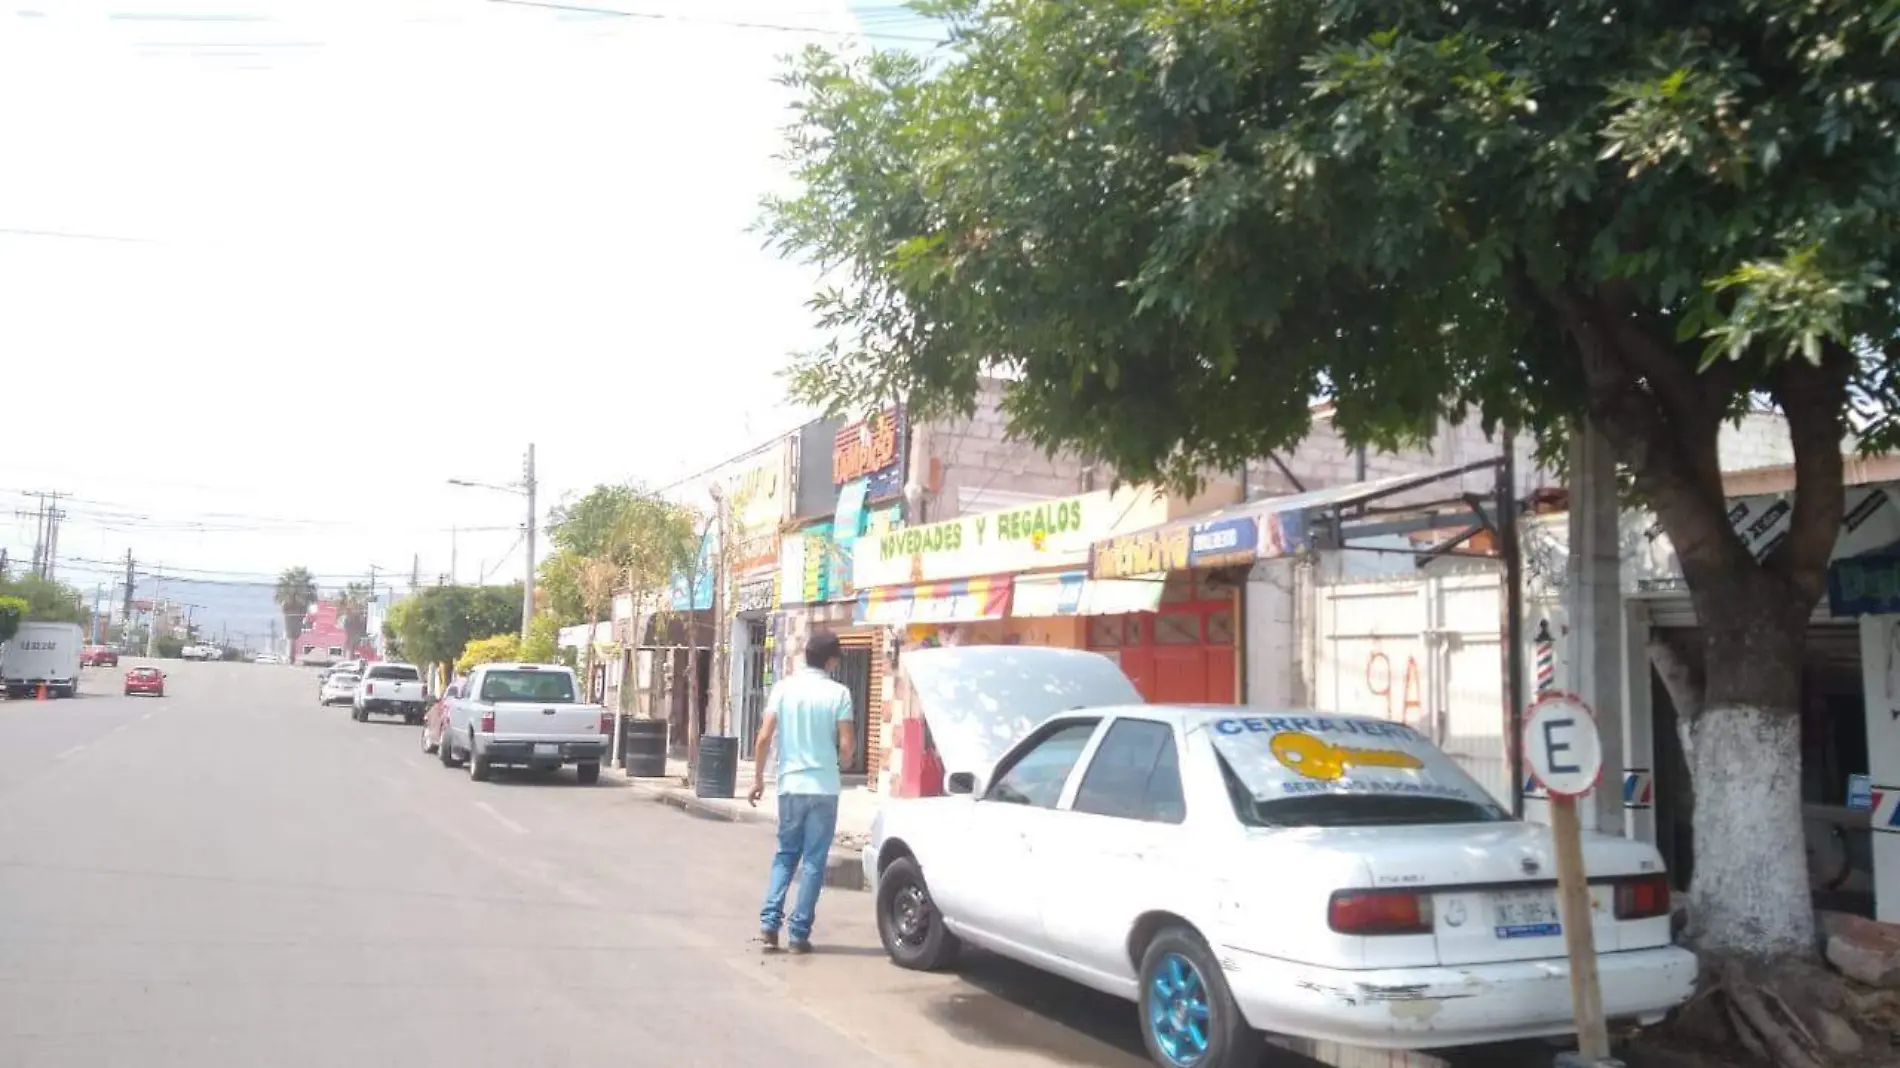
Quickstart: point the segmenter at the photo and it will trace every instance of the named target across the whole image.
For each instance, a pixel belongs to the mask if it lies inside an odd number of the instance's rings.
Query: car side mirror
[[[976,781],[973,773],[967,772],[956,772],[947,777],[945,788],[948,794],[974,794]]]

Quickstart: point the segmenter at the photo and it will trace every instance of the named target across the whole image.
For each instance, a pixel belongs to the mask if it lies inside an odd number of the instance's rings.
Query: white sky
[[[607,6],[664,18],[611,18],[476,0],[19,0],[0,14],[0,339],[7,444],[0,454],[0,539],[18,560],[32,551],[29,489],[74,494],[60,543],[63,577],[91,586],[86,560],[123,559],[236,577],[300,564],[335,582],[375,565],[406,578],[416,553],[426,578],[449,569],[450,527],[492,528],[459,537],[460,579],[473,582],[479,560],[504,578],[519,574],[517,498],[444,485],[451,477],[503,483],[518,477],[525,445],[536,443],[545,498],[628,477],[661,485],[801,423],[774,371],[811,341],[808,270],[781,262],[750,232],[761,193],[784,180],[772,157],[787,117],[776,57],[824,36],[716,24],[743,20],[850,32],[858,25],[844,0],[601,0]],[[867,27],[895,35],[927,32],[885,3],[859,4]]]

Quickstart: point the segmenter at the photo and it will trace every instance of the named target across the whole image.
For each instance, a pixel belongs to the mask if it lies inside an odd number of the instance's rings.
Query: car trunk
[[[1565,950],[1556,883],[1556,860],[1548,828],[1528,823],[1506,823],[1330,829],[1326,837],[1327,847],[1356,854],[1366,863],[1372,889],[1402,888],[1431,896],[1433,924],[1432,950],[1439,965],[1464,965],[1564,957]],[[1619,922],[1615,914],[1614,880],[1656,875],[1660,870],[1647,846],[1619,838],[1591,835],[1584,839],[1585,866],[1591,880],[1592,924],[1597,951],[1606,953],[1669,943],[1668,918]],[[1398,956],[1414,955],[1422,939],[1407,947],[1375,937],[1365,939],[1367,967],[1419,964],[1417,960],[1381,960],[1387,948]]]

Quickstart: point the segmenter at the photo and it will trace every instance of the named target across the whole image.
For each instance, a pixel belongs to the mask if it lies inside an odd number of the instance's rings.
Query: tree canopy
[[[521,587],[519,583],[508,586],[441,586],[427,588],[396,604],[388,615],[388,629],[396,637],[403,656],[420,664],[449,664],[457,659],[471,640],[499,634],[518,633],[521,621]]]
[[[1004,407],[1015,435],[1111,463],[1123,477],[1185,483],[1298,443],[1322,397],[1349,441],[1387,448],[1467,415],[1529,431],[1553,452],[1580,418],[1598,430],[1673,542],[1702,622],[1708,693],[1694,730],[1697,938],[1716,952],[1804,953],[1812,943],[1799,814],[1797,694],[1804,629],[1837,537],[1843,502],[1842,440],[1851,427],[1870,449],[1894,445],[1900,262],[1900,0],[1738,0],[1725,4],[1630,4],[1599,0],[1470,6],[1431,0],[948,0],[926,6],[953,26],[945,57],[806,50],[786,77],[802,99],[786,152],[801,188],[767,204],[767,229],[785,252],[820,263],[833,281],[813,302],[829,342],[795,364],[796,392],[841,413],[900,398],[920,417],[970,412],[985,374],[1006,380]],[[1797,460],[1789,536],[1760,563],[1728,524],[1716,441],[1723,421],[1754,404],[1785,414]],[[1736,811],[1772,814],[1746,832],[1720,822]]]
[[[23,619],[44,622],[85,623],[89,617],[89,609],[78,590],[64,583],[27,573],[16,578],[0,579],[0,597],[13,598],[24,602]]]
[[[685,508],[637,486],[600,484],[572,504],[554,509],[549,538],[557,550],[540,566],[539,577],[556,616],[566,623],[599,622],[617,589],[630,589],[638,596],[665,588],[673,575],[691,565],[697,542],[693,515]]]
[[[29,611],[28,601],[16,596],[0,596],[0,643],[10,640],[17,631],[19,626],[26,618]]]
[[[311,606],[317,602],[319,595],[317,586],[313,576],[306,567],[296,566],[284,570],[279,576],[274,589],[274,598],[282,614],[286,635],[291,641],[290,647],[294,655],[296,647],[295,637],[301,632],[303,621]]]

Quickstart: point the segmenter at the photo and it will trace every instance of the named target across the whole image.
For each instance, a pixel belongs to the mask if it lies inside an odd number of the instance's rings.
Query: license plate
[[[1558,937],[1563,932],[1555,894],[1547,891],[1508,891],[1494,893],[1492,904],[1495,934],[1499,938]]]
[[[560,754],[560,746],[557,744],[543,743],[537,743],[534,747],[534,755],[542,757],[558,757]]]

